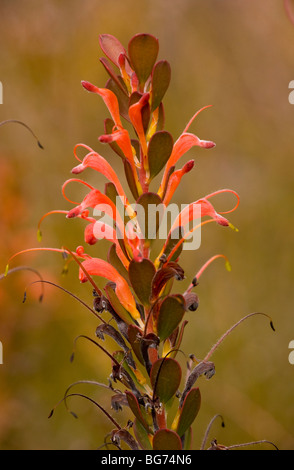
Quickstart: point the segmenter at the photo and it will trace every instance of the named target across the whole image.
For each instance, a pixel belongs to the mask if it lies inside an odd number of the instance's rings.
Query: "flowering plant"
[[[70,202],[65,193],[66,186],[72,182],[80,182],[90,190],[79,204],[67,211],[51,211],[40,219],[38,236],[41,240],[40,224],[45,217],[53,213],[64,213],[68,219],[79,218],[85,221],[84,240],[87,245],[95,245],[103,237],[111,243],[106,260],[90,256],[80,244],[74,251],[67,248],[34,248],[24,251],[45,250],[60,252],[78,264],[80,281],[91,283],[94,297],[93,308],[76,298],[97,317],[100,323],[96,330],[96,339],[86,338],[98,346],[111,362],[111,372],[108,385],[92,382],[111,391],[111,408],[117,412],[124,407],[129,407],[131,419],[126,425],[121,425],[113,415],[93,399],[83,394],[70,393],[71,385],[62,398],[66,405],[70,396],[80,396],[88,399],[104,413],[115,427],[110,435],[112,444],[120,449],[122,440],[131,449],[175,450],[190,449],[192,444],[192,425],[196,418],[201,404],[200,389],[194,385],[202,374],[209,380],[215,373],[215,365],[210,360],[220,343],[242,322],[256,313],[250,314],[240,320],[225,333],[202,360],[197,360],[194,354],[189,355],[185,379],[180,365],[177,359],[190,313],[197,310],[199,302],[196,288],[203,272],[216,258],[224,258],[229,271],[230,265],[225,255],[215,255],[198,270],[185,292],[173,293],[174,284],[184,278],[184,270],[180,263],[181,254],[195,233],[199,233],[203,224],[214,223],[237,230],[225,216],[239,206],[239,195],[232,189],[221,189],[189,203],[175,217],[158,253],[152,252],[153,240],[157,238],[169,208],[170,202],[184,175],[193,169],[194,161],[190,160],[179,169],[175,168],[183,155],[192,148],[211,149],[215,146],[214,142],[201,139],[189,131],[192,122],[206,107],[197,111],[176,140],[164,128],[165,117],[163,99],[170,83],[171,69],[167,60],[157,60],[159,47],[157,38],[148,34],[136,34],[129,42],[127,51],[113,35],[103,34],[100,38],[100,46],[106,57],[100,59],[110,77],[104,89],[85,81],[81,82],[84,89],[101,97],[109,110],[110,116],[104,122],[105,133],[98,138],[100,142],[109,145],[121,160],[130,192],[135,202],[131,203],[118,176],[110,164],[97,152],[85,144],[77,144],[73,152],[79,164],[71,170],[75,176],[90,168],[105,176],[108,181],[103,192],[77,177],[66,180],[62,189],[64,197]],[[237,202],[231,211],[218,213],[210,200],[222,193],[232,194]],[[114,339],[120,349],[110,352],[100,344],[106,334]],[[162,176],[157,192],[149,191],[150,183],[162,171]],[[95,275],[108,281],[102,290],[96,285]],[[213,440],[210,449],[229,449]],[[203,439],[202,450],[206,447],[208,431],[215,418],[213,418]],[[86,154],[81,160],[77,150],[83,150]],[[114,384],[120,384],[120,388],[114,388]],[[96,215],[104,215],[97,220]]]

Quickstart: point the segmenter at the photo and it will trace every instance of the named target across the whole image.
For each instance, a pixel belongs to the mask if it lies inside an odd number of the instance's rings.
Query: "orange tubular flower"
[[[72,169],[72,174],[78,174],[82,172],[86,168],[91,168],[104,175],[108,180],[114,184],[118,193],[122,200],[123,205],[125,206],[130,216],[134,216],[134,212],[131,207],[125,193],[123,188],[117,175],[111,166],[102,156],[97,153],[93,151],[84,157],[82,163]]]
[[[167,206],[173,196],[173,195],[181,181],[183,175],[189,172],[193,169],[194,165],[194,160],[190,160],[181,168],[183,169],[178,170],[173,173],[172,174],[169,179],[166,192],[163,200],[163,204]]]
[[[132,123],[138,135],[140,142],[142,150],[143,167],[148,174],[147,150],[147,145],[145,133],[142,120],[142,110],[144,106],[148,104],[150,95],[149,93],[144,93],[138,102],[129,107],[129,116]]]
[[[101,96],[110,112],[111,115],[117,127],[122,127],[121,119],[120,118],[118,101],[116,96],[112,91],[105,88],[99,88],[95,86],[89,82],[85,81],[81,81],[82,85],[87,91],[95,93]]]
[[[158,193],[161,198],[165,186],[167,177],[170,170],[186,152],[187,152],[194,146],[201,147],[205,149],[209,149],[215,147],[216,144],[212,141],[200,140],[196,135],[188,133],[183,133],[178,139],[175,143],[173,149],[172,153],[167,163]]]
[[[116,293],[121,303],[125,308],[131,315],[135,320],[140,320],[140,315],[136,307],[136,302],[126,281],[111,264],[101,259],[95,258],[85,259],[82,264],[84,268],[85,268],[89,275],[94,275],[102,277],[108,279],[116,284]],[[79,274],[79,278],[81,282],[86,282],[87,278],[82,270],[80,268]]]
[[[129,262],[122,250],[119,243],[116,232],[112,227],[104,222],[97,220],[93,219],[93,221],[85,227],[84,234],[84,239],[87,244],[92,245],[96,244],[98,240],[103,238],[97,238],[98,232],[102,234],[104,239],[110,241],[116,245],[116,252],[123,264],[126,268],[129,266]],[[131,245],[130,241],[128,245]]]

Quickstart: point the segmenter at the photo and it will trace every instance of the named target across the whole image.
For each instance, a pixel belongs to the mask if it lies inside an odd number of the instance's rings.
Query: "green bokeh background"
[[[200,138],[216,141],[217,147],[210,151],[192,149],[182,160],[195,159],[195,167],[177,192],[174,201],[185,204],[217,189],[232,188],[240,194],[241,205],[229,218],[239,229],[239,233],[211,224],[203,229],[201,249],[194,253],[186,251],[181,259],[187,279],[178,287],[184,290],[201,265],[213,254],[224,253],[232,263],[232,273],[226,272],[220,259],[203,274],[198,290],[201,305],[196,313],[190,313],[182,349],[201,358],[228,328],[246,314],[257,311],[269,313],[277,329],[273,334],[265,317],[252,317],[232,333],[213,357],[217,373],[210,382],[201,378],[202,407],[194,427],[193,446],[199,447],[206,425],[215,414],[222,413],[226,426],[223,430],[217,422],[210,435],[221,443],[232,444],[260,439],[269,439],[282,449],[294,449],[294,366],[288,362],[289,342],[294,339],[293,304],[293,144],[294,106],[289,103],[289,82],[294,79],[294,27],[286,16],[281,0],[134,0],[0,1],[0,80],[3,85],[3,103],[0,107],[0,119],[21,119],[33,128],[45,148],[42,152],[25,129],[11,124],[0,128],[0,195],[1,262],[3,272],[8,258],[16,251],[38,245],[36,237],[38,219],[51,209],[69,209],[69,204],[62,199],[61,186],[75,164],[73,146],[80,142],[88,144],[107,157],[119,174],[123,174],[119,159],[96,140],[103,132],[103,120],[109,115],[101,99],[84,92],[79,82],[84,79],[103,87],[107,78],[99,60],[98,34],[112,33],[126,46],[131,36],[139,32],[152,33],[160,40],[160,59],[168,59],[172,68],[172,81],[165,100],[166,128],[177,138],[194,112],[206,104],[214,105],[199,116],[191,128]],[[94,406],[77,398],[70,403],[79,416],[77,421],[61,405],[49,421],[47,415],[70,383],[80,379],[93,379],[105,382],[109,373],[109,361],[93,345],[81,340],[74,363],[69,362],[75,336],[81,334],[94,335],[97,320],[75,301],[51,287],[47,287],[43,303],[38,304],[39,286],[29,286],[27,303],[22,304],[23,290],[36,277],[30,272],[13,274],[0,282],[0,338],[5,353],[0,368],[0,449],[96,449],[112,427]],[[67,277],[61,277],[63,262],[57,254],[40,253],[20,256],[10,267],[24,264],[40,269],[45,279],[56,281],[90,303],[92,290],[86,285],[80,286],[73,264]],[[82,221],[70,221],[57,214],[44,220],[42,246],[76,246],[83,243]],[[80,385],[75,391],[84,391],[109,407],[110,392]],[[214,200],[217,210],[232,208],[232,199],[223,196]],[[102,189],[106,180],[89,171],[82,176]],[[78,201],[84,193],[84,188],[73,185],[68,188],[68,195]],[[103,242],[88,251],[104,257],[108,245]],[[128,415],[124,413],[115,417],[124,425]],[[184,367],[185,358],[178,356]]]

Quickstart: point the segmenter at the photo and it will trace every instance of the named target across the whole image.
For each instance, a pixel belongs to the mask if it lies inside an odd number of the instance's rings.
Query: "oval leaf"
[[[201,403],[201,397],[200,393],[199,388],[193,388],[187,395],[184,401],[182,408],[181,407],[176,431],[181,437],[185,433],[192,424],[197,416],[200,409]]]
[[[155,433],[153,440],[153,450],[182,450],[182,447],[181,440],[178,434],[173,431],[166,429],[161,429]]]
[[[134,175],[130,162],[126,159],[124,161],[124,167],[126,179],[128,183],[128,185],[131,191],[133,196],[135,199],[136,200],[139,196],[138,188],[135,180]]]
[[[151,430],[148,425],[143,416],[137,399],[133,393],[129,391],[125,392],[128,402],[129,406],[135,416],[140,422],[149,434],[150,432],[151,434]]]
[[[185,311],[185,298],[181,295],[172,295],[166,297],[163,301],[161,305],[158,313],[156,322],[157,324],[157,334],[162,342],[169,337],[177,327],[181,321],[184,315]]]
[[[116,245],[112,244],[108,252],[107,259],[110,264],[118,271],[121,276],[125,278],[125,279],[129,284],[129,279],[128,272],[118,256],[116,250]]]
[[[99,40],[100,46],[105,55],[117,66],[119,67],[119,63],[118,59],[121,53],[122,54],[126,55],[126,51],[122,44],[121,44],[117,38],[109,34],[102,34],[99,36]]]
[[[162,169],[166,164],[172,152],[174,143],[172,137],[170,133],[162,130],[157,132],[151,137],[148,148],[148,158],[150,175],[150,179],[154,178]]]
[[[145,306],[149,305],[150,301],[151,289],[152,281],[156,271],[154,264],[148,259],[143,259],[142,261],[138,261],[132,260],[129,265],[129,276],[131,284],[138,298]]]
[[[149,436],[152,437],[151,434],[149,434],[141,423],[137,418],[135,418],[133,426],[133,428],[136,439],[143,450],[152,450],[152,446],[150,441]]]
[[[178,389],[180,385],[182,373],[181,368],[178,362],[173,359],[167,358],[163,359],[161,358],[154,363],[151,370],[150,375],[151,384],[154,390],[154,394],[158,396],[162,403],[166,403],[174,396]]]
[[[157,58],[159,47],[158,40],[152,35],[143,33],[135,35],[130,41],[128,45],[128,51],[130,60],[132,66],[135,71],[140,83],[141,87],[146,81],[152,72],[152,70]]]
[[[152,96],[151,111],[154,111],[160,104],[167,90],[170,83],[171,75],[171,69],[170,65],[167,61],[163,60],[155,64],[152,73]]]

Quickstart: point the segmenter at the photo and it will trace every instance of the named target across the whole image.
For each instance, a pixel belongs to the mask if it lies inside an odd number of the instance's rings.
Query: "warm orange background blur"
[[[191,150],[182,161],[196,157],[195,169],[185,179],[173,202],[187,203],[220,188],[232,188],[240,194],[242,204],[229,218],[239,229],[239,234],[211,224],[203,229],[201,249],[195,253],[185,252],[182,262],[187,278],[179,288],[185,288],[203,262],[216,253],[225,253],[232,263],[232,272],[227,274],[221,259],[206,271],[197,290],[201,302],[197,313],[190,313],[183,349],[201,359],[221,334],[243,316],[254,311],[267,312],[273,319],[277,331],[273,334],[265,317],[254,317],[234,331],[213,357],[217,373],[210,382],[201,378],[202,407],[194,428],[194,447],[199,447],[206,425],[215,414],[222,413],[226,426],[223,430],[217,421],[210,435],[225,445],[267,438],[283,449],[294,449],[294,366],[288,362],[289,342],[294,339],[293,304],[293,183],[294,177],[293,148],[294,106],[289,103],[289,82],[294,80],[294,27],[286,16],[281,0],[143,0],[73,1],[43,0],[0,0],[0,80],[3,85],[3,102],[0,106],[0,119],[19,119],[30,125],[44,146],[44,150],[39,149],[31,135],[22,127],[11,124],[0,128],[0,191],[1,267],[2,272],[10,255],[21,249],[37,246],[36,229],[39,218],[50,209],[68,209],[69,205],[61,196],[61,186],[74,165],[73,146],[82,141],[108,157],[112,165],[122,174],[119,159],[97,141],[108,113],[101,99],[84,92],[80,84],[82,78],[103,87],[107,77],[98,60],[101,55],[97,38],[100,33],[112,33],[126,46],[132,35],[139,32],[153,33],[160,41],[160,58],[169,60],[172,68],[172,81],[165,100],[166,127],[176,139],[196,110],[210,103],[214,106],[201,114],[191,129],[201,138],[215,141],[218,145],[212,151]],[[0,281],[0,339],[3,345],[4,364],[0,366],[0,449],[94,449],[103,443],[103,436],[113,428],[90,403],[74,398],[70,405],[80,415],[77,421],[61,405],[49,421],[46,416],[70,383],[80,379],[93,379],[106,382],[110,362],[92,345],[81,340],[74,363],[69,362],[74,338],[79,334],[95,335],[96,320],[76,302],[52,287],[47,287],[43,303],[38,304],[39,286],[29,287],[27,303],[22,304],[23,290],[37,276],[28,272],[18,272]],[[25,265],[39,269],[45,279],[54,280],[91,303],[90,286],[79,286],[74,265],[66,278],[60,275],[63,263],[57,254],[40,253],[20,256],[10,266]],[[82,243],[83,224],[57,215],[44,220],[42,246],[76,246]],[[110,393],[86,386],[78,387],[109,407]],[[230,208],[233,200],[221,197],[214,201],[218,210]],[[105,180],[90,172],[82,176],[102,188]],[[67,193],[78,201],[84,188],[70,186]],[[104,257],[107,242],[91,251]],[[125,425],[127,415],[115,416]]]

